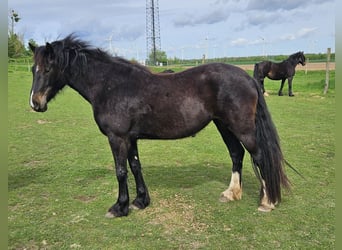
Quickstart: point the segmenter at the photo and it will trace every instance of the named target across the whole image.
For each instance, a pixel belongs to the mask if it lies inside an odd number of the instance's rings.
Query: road
[[[304,66],[301,65],[297,65],[296,70],[305,70],[309,71],[318,70],[325,70],[326,68],[326,63],[324,62],[320,63],[308,63]],[[235,65],[245,70],[254,70],[254,66],[253,64],[251,65]],[[331,70],[335,70],[335,62],[330,62],[329,69]]]

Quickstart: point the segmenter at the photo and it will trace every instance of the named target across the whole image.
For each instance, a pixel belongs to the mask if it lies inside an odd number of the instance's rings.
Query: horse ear
[[[47,42],[46,45],[46,50],[51,54],[53,54],[53,48],[51,44]]]
[[[48,53],[50,60],[53,60],[54,58],[54,50],[51,44],[47,42],[46,45],[46,49]]]
[[[29,47],[34,54],[36,47],[37,46],[35,46],[29,42]]]

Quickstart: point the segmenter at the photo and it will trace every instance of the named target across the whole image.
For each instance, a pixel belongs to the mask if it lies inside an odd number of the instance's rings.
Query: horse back
[[[156,139],[154,138],[173,139],[190,136],[196,133],[206,126],[211,120],[228,116],[237,117],[240,108],[244,107],[243,103],[248,102],[249,96],[256,96],[255,86],[251,83],[251,77],[243,70],[234,66],[217,63],[198,66],[181,72],[172,74],[150,74],[143,77],[131,76],[129,80],[108,99],[108,106],[110,110],[98,110],[98,113],[103,113],[102,118],[97,118],[98,124],[105,124],[109,127],[115,125],[117,132],[123,134],[129,132],[133,137]],[[108,117],[108,113],[113,114]]]

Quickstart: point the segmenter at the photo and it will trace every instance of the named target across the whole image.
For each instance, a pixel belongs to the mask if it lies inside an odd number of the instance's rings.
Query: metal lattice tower
[[[156,59],[156,51],[160,51],[161,49],[160,29],[159,22],[159,9],[158,0],[146,0],[146,39],[147,53],[148,63],[152,65],[155,65],[157,60]],[[152,52],[152,56],[150,60],[149,56]]]

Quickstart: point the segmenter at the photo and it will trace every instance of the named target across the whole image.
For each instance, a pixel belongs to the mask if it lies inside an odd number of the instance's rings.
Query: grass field
[[[107,220],[104,216],[108,208],[116,201],[118,188],[113,168],[113,161],[107,140],[99,131],[93,119],[91,108],[80,96],[68,88],[49,104],[49,109],[45,114],[31,112],[28,101],[32,75],[26,71],[8,71],[8,114],[9,118],[8,167],[8,249],[302,249],[335,249],[335,71],[331,72],[330,88],[328,94],[323,95],[325,71],[297,72],[293,82],[294,97],[277,97],[280,82],[266,81],[265,86],[271,95],[266,100],[279,133],[285,158],[306,177],[303,179],[287,167],[287,173],[293,185],[291,192],[284,192],[282,203],[271,213],[257,212],[259,185],[253,172],[248,153],[244,159],[243,196],[241,201],[223,204],[218,201],[220,193],[227,188],[230,179],[231,163],[225,147],[214,126],[210,125],[194,137],[175,141],[139,141],[140,156],[146,181],[153,202],[146,210],[132,211],[128,217]],[[135,189],[133,177],[129,175],[130,194],[133,199]]]

